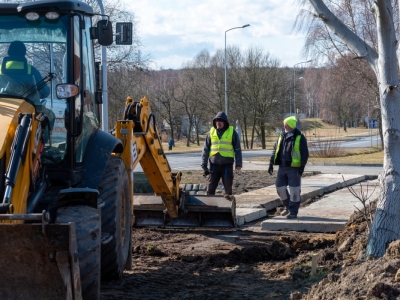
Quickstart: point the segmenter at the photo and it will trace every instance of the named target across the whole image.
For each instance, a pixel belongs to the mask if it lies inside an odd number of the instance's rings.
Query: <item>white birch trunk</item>
[[[379,257],[384,255],[386,248],[391,241],[400,239],[400,114],[400,100],[398,70],[398,59],[396,53],[398,43],[395,34],[395,25],[393,21],[393,12],[390,0],[377,0],[372,8],[377,20],[378,49],[373,49],[363,41],[330,12],[322,0],[309,0],[316,12],[316,16],[320,18],[357,56],[362,57],[370,64],[376,75],[379,87],[382,116],[382,129],[385,148],[383,171],[379,177],[381,191],[367,246],[367,255],[374,257]]]

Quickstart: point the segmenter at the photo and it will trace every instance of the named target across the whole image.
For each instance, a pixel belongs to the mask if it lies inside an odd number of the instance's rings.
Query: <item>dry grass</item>
[[[339,157],[343,156],[343,151],[340,147],[340,141],[333,139],[329,139],[316,143],[309,143],[309,148],[311,151],[312,156],[322,158],[326,158]]]
[[[309,141],[317,140],[323,138],[329,137],[332,139],[341,140],[345,140],[350,139],[355,137],[363,137],[378,134],[377,129],[369,129],[361,126],[356,128],[352,127],[347,128],[347,131],[344,131],[342,126],[340,128],[336,125],[332,125],[324,122],[320,119],[307,119],[301,120],[305,123],[308,122],[308,130],[303,132],[306,136]]]
[[[178,153],[195,152],[202,151],[204,141],[200,142],[200,146],[199,146],[196,144],[191,144],[190,147],[187,147],[186,145],[186,141],[177,141],[171,151],[168,150],[168,144],[167,142],[163,142],[162,145],[165,153]]]
[[[348,163],[379,164],[383,164],[383,150],[376,148],[360,148],[356,149],[349,149],[342,152],[343,156],[339,157],[324,158],[316,157],[310,157],[309,162],[313,162],[336,163]]]
[[[361,164],[361,163],[366,164],[383,164],[383,150],[375,148],[358,148],[356,149],[341,150],[341,155],[343,156],[337,157],[331,157],[327,158],[317,157],[310,157],[308,161],[310,162],[336,163]],[[269,162],[270,158],[269,156],[262,156],[258,157],[254,157],[247,160],[252,161],[260,161]]]

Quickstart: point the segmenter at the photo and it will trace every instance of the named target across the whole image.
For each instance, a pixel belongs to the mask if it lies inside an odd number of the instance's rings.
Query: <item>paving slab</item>
[[[260,208],[238,208],[236,209],[237,221],[237,225],[240,226],[258,219],[266,217],[267,213],[266,209]]]
[[[237,207],[237,222],[239,225],[244,224],[242,221],[246,223],[254,221],[265,216],[267,211],[275,208],[281,205],[281,202],[276,192],[275,184],[264,188],[255,190],[235,196]],[[349,185],[351,185],[365,180],[365,176],[356,174],[320,174],[313,176],[307,176],[302,179],[302,184],[301,201],[302,201],[326,194]],[[252,209],[256,211],[263,210],[265,215],[258,217],[258,213],[254,213],[254,211],[244,210],[247,208]]]
[[[362,202],[351,194],[352,193],[346,187],[326,195],[321,199],[313,203],[306,207],[299,208],[298,218],[290,220],[284,217],[278,216],[261,222],[261,230],[280,231],[296,231],[319,232],[335,232],[344,228],[345,223],[349,220],[350,216],[357,210],[362,210],[363,206]],[[380,191],[379,182],[376,178],[375,180],[361,182],[357,184],[352,185],[351,188],[359,197],[363,193],[368,196],[368,203],[378,197]]]

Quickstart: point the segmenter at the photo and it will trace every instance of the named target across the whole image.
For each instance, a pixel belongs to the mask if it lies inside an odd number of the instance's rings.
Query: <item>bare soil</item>
[[[262,188],[271,185],[275,184],[275,176],[269,175],[266,171],[256,170],[250,171],[241,171],[234,174],[233,189],[233,194],[239,194],[253,190]],[[203,177],[203,171],[182,171],[182,176],[181,183],[183,184],[194,183],[207,185],[207,181],[205,177]],[[150,185],[146,176],[142,173],[135,173],[134,181],[135,193],[154,193],[154,192]],[[223,190],[218,190],[217,188],[216,194],[223,194]]]
[[[393,241],[384,257],[374,260],[365,258],[365,249],[367,241],[366,223],[361,213],[355,213],[342,231],[335,234],[321,234],[301,232],[283,232],[261,231],[259,222],[242,227],[236,230],[189,228],[185,229],[155,228],[133,228],[133,270],[125,271],[121,280],[102,283],[101,292],[102,299],[343,299],[400,299],[400,241]],[[236,194],[273,184],[275,177],[267,175],[265,171],[256,172],[243,172],[235,177],[234,186]],[[204,183],[205,180],[198,171],[183,175],[184,183]],[[316,275],[311,275],[311,260],[315,254],[317,258],[318,264]]]

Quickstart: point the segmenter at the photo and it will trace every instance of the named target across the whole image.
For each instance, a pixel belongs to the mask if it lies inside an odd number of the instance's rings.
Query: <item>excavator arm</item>
[[[186,191],[180,189],[181,173],[172,171],[162,147],[161,139],[155,123],[155,117],[151,110],[148,99],[145,97],[136,102],[129,96],[126,101],[123,120],[117,122],[114,135],[121,140],[124,146],[124,151],[121,155],[128,170],[133,171],[139,162],[154,191],[155,195],[134,195],[134,210],[136,225],[150,225],[187,226],[232,227],[236,226],[235,201],[229,201],[220,196],[191,195]],[[130,178],[132,193],[134,180]]]
[[[155,122],[155,117],[152,113],[147,98],[142,98],[140,103],[134,102],[132,98],[128,97],[126,103],[123,121],[118,121],[116,127],[115,136],[122,141],[125,149],[122,156],[128,170],[134,170],[139,161],[156,195],[161,197],[164,204],[170,217],[173,218],[178,218],[179,199],[180,195],[179,188],[181,172],[174,173],[172,172],[163,150],[161,141]]]

